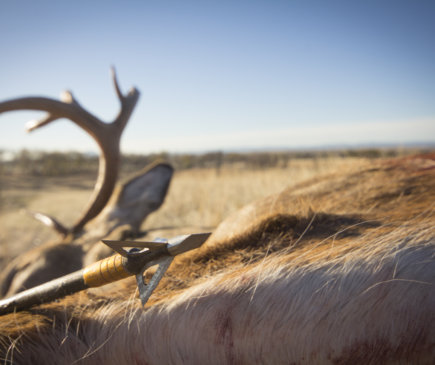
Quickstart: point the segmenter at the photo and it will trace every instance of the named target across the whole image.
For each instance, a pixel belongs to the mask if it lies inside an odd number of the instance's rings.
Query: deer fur
[[[96,363],[171,364],[433,364],[435,360],[435,225],[434,213],[435,191],[435,154],[377,162],[361,169],[321,176],[249,205],[223,222],[201,248],[177,257],[144,309],[140,308],[134,289],[134,281],[129,279],[97,290],[90,290],[23,312],[3,316],[0,321],[0,351],[3,362],[21,364]]]

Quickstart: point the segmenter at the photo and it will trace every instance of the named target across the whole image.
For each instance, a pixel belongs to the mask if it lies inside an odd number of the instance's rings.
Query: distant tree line
[[[23,174],[35,176],[59,176],[89,173],[95,174],[95,170],[98,165],[98,156],[88,155],[76,152],[70,152],[66,153],[60,152],[37,152],[24,149],[11,156],[9,152],[6,159],[3,157],[5,153],[0,154],[1,159],[0,161],[1,165],[0,172],[4,174],[6,173],[13,174]]]
[[[274,167],[281,168],[286,168],[292,159],[311,159],[331,157],[358,157],[369,158],[392,157],[414,153],[422,153],[430,151],[419,149],[349,149],[347,150],[303,151],[234,153],[218,151],[200,154],[175,154],[163,153],[142,155],[134,154],[126,154],[122,156],[121,167],[121,173],[131,173],[136,172],[150,163],[158,160],[170,162],[177,170],[183,170],[197,168],[213,168],[219,171],[224,166],[230,166],[249,169],[261,169]],[[14,154],[4,151],[0,151],[0,174],[23,174],[35,176],[59,176],[83,174],[95,174],[98,164],[98,156],[94,154],[86,154],[75,152],[38,152],[24,149]]]

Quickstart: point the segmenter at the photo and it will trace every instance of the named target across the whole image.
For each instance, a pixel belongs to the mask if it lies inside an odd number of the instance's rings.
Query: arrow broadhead
[[[164,249],[157,257],[140,263],[139,272],[135,274],[140,296],[143,307],[164,275],[176,255],[198,248],[207,240],[211,233],[201,233],[199,234],[193,234],[178,236],[168,240],[160,239],[151,242],[145,241],[120,241],[103,240],[103,242],[121,255],[127,258],[127,263],[131,260],[137,259],[143,257],[151,253],[148,251],[154,251]],[[155,265],[159,266],[147,284],[145,281],[144,273],[148,268]],[[127,252],[126,247],[138,248],[143,249],[138,252],[133,251]]]
[[[193,234],[178,236],[173,238],[169,240],[167,248],[171,256],[175,256],[184,252],[195,249],[199,247],[207,240],[211,233],[201,233],[197,234]]]
[[[140,248],[139,249],[147,248],[150,250],[155,250],[163,248],[167,246],[167,241],[163,242],[153,241],[133,241],[111,240],[102,240],[102,242],[121,255],[127,257],[129,253],[124,247]]]
[[[107,245],[122,256],[127,257],[129,253],[125,249],[125,247],[130,247],[143,249],[146,248],[150,250],[158,250],[167,246],[168,252],[171,256],[175,256],[184,252],[198,248],[207,240],[211,233],[199,233],[197,234],[180,235],[170,239],[171,240],[158,239],[154,241],[133,241],[111,240],[103,240],[101,241]]]

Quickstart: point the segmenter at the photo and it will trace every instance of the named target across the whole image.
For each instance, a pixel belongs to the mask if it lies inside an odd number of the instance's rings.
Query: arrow
[[[83,290],[108,284],[134,275],[138,285],[141,302],[144,306],[170,265],[175,256],[200,247],[209,237],[211,233],[201,233],[179,236],[175,237],[169,240],[160,239],[155,241],[146,242],[134,241],[113,241],[103,240],[103,242],[118,253],[112,256],[89,265],[83,269],[32,288],[0,301],[0,315],[27,309],[35,305],[46,303]],[[144,272],[150,267],[155,265],[159,265],[148,284],[144,279]]]

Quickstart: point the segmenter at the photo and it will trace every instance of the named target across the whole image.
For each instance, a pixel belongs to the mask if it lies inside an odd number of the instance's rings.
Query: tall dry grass
[[[316,176],[341,171],[358,168],[366,163],[366,159],[342,158],[336,158],[308,159],[293,160],[286,168],[272,168],[257,170],[248,170],[241,168],[228,167],[220,170],[210,169],[186,170],[175,174],[170,190],[164,205],[159,211],[150,216],[145,224],[146,228],[164,225],[173,226],[196,226],[214,229],[226,216],[247,204],[257,199],[280,191],[286,187],[297,184]]]

